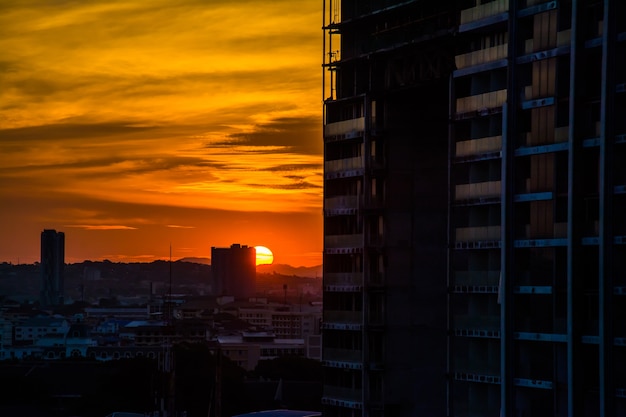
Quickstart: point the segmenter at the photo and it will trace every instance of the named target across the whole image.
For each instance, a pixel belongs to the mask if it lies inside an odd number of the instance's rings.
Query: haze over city
[[[320,60],[321,56],[321,10],[319,1],[228,2],[168,1],[107,1],[53,3],[38,1],[3,1],[0,10],[0,195],[2,202],[0,210],[0,261],[23,264],[39,261],[39,238],[42,229],[56,229],[66,233],[66,263],[106,259],[117,262],[148,262],[169,257],[170,245],[173,258],[210,257],[211,246],[227,246],[234,242],[271,248],[277,263],[304,267],[322,264],[322,165]]]

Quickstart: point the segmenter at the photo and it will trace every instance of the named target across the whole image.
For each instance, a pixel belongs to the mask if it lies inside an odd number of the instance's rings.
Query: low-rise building
[[[54,317],[34,317],[17,324],[14,328],[15,332],[14,337],[15,342],[19,344],[33,343],[37,340],[42,338],[47,335],[65,335],[70,328],[70,324],[68,320],[64,318]]]
[[[322,307],[317,305],[304,304],[292,305],[255,303],[257,304],[241,306],[237,309],[237,317],[259,328],[271,329],[279,338],[306,338],[311,335],[320,335],[320,323],[322,315]]]

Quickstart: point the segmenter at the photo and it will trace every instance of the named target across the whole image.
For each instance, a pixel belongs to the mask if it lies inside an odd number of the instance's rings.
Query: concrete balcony
[[[483,182],[455,185],[455,200],[467,200],[485,198],[499,197],[501,193],[501,181],[486,181],[488,182]]]
[[[355,209],[359,208],[361,199],[359,196],[353,195],[355,196],[342,196],[326,198],[324,201],[324,206],[325,210]]]
[[[495,61],[506,58],[508,54],[508,44],[503,44],[456,56],[455,61],[457,69],[460,69]]]
[[[332,172],[349,171],[360,169],[363,169],[364,165],[363,157],[351,157],[353,158],[348,158],[329,161],[325,161],[325,172],[328,173]]]
[[[363,247],[363,234],[351,234],[349,235],[325,235],[325,246],[328,248],[358,248]]]
[[[501,234],[501,227],[499,226],[468,227],[464,227],[456,228],[456,241],[481,241],[500,240]]]
[[[363,273],[359,272],[349,272],[347,273],[324,273],[323,279],[325,286],[331,285],[342,286],[363,286]]]
[[[324,126],[324,134],[326,137],[331,136],[339,136],[343,135],[350,136],[356,136],[359,132],[363,132],[365,127],[365,117],[353,119],[332,123],[329,123]]]
[[[481,109],[501,107],[506,102],[507,96],[507,89],[499,90],[471,96],[459,98],[456,101],[456,109],[457,113],[465,113]]]
[[[477,155],[487,153],[500,151],[502,147],[502,135],[498,136],[488,137],[477,139],[467,140],[456,143],[456,157],[463,157]]]
[[[502,13],[507,12],[509,8],[509,0],[497,0],[483,4],[478,4],[477,6],[467,9],[461,11],[461,18],[460,23],[464,24],[479,20]]]

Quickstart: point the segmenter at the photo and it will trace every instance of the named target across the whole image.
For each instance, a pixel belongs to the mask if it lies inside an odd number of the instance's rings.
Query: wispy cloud
[[[138,230],[136,229],[138,228],[134,227],[119,225],[65,225],[65,227],[72,228],[78,228],[86,230]]]

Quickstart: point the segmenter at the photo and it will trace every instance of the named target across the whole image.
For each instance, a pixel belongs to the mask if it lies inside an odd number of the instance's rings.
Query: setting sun
[[[256,265],[264,265],[268,264],[268,265],[273,263],[274,256],[270,249],[264,246],[255,246],[256,254]]]

